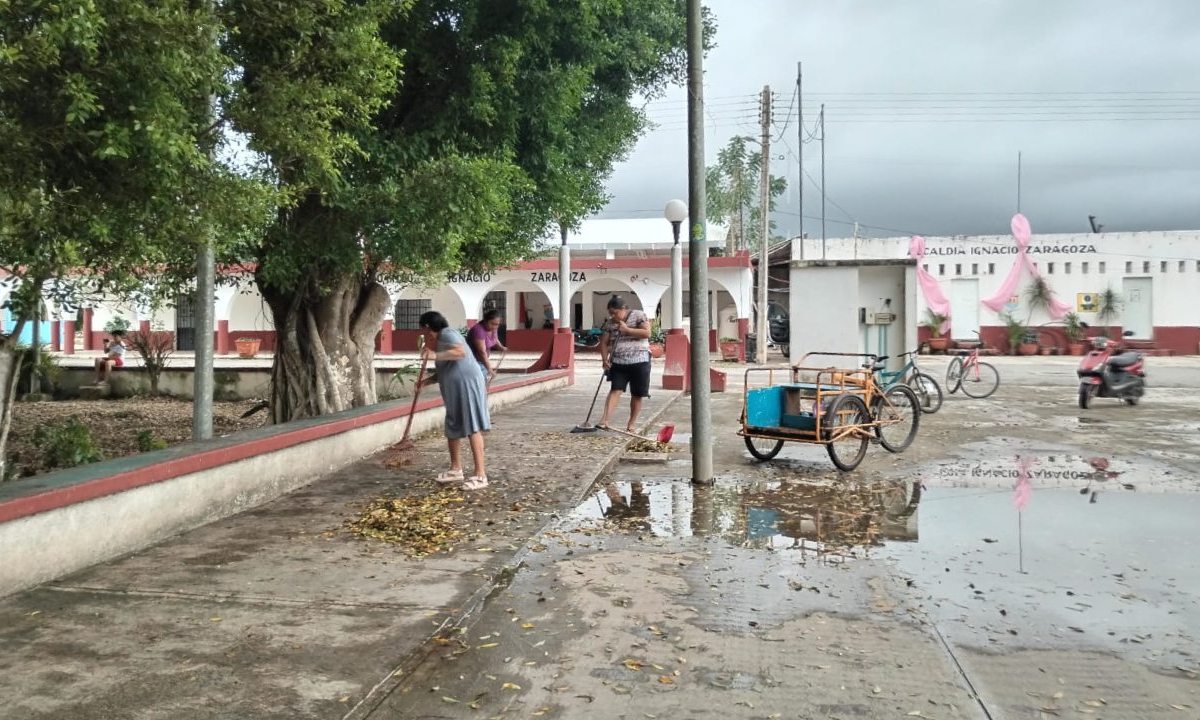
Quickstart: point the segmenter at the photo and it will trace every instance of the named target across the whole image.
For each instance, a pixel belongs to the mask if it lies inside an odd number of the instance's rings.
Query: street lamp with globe
[[[688,205],[681,200],[673,199],[668,202],[664,209],[664,217],[672,224],[673,236],[673,244],[671,254],[671,293],[672,307],[669,327],[673,330],[683,330],[683,318],[682,305],[683,301],[682,248],[680,241],[680,226],[688,217]]]

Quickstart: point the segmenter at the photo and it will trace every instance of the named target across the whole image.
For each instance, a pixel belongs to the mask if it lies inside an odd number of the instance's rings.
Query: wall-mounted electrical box
[[[892,323],[896,320],[896,314],[888,312],[865,312],[864,324],[871,325],[888,325]]]

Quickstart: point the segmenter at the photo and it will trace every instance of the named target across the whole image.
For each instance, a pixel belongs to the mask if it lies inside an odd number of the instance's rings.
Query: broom
[[[402,437],[400,441],[391,448],[395,451],[405,451],[413,448],[414,444],[410,437],[413,420],[421,389],[421,384],[424,378],[428,363],[428,359],[424,352],[425,339],[423,335],[418,337],[418,350],[422,357],[418,375],[414,388],[412,402]]]

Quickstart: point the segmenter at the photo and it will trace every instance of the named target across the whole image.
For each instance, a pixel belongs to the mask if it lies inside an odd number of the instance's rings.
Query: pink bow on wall
[[[1031,236],[1031,228],[1028,220],[1018,212],[1011,221],[1011,230],[1018,247],[1018,256],[998,292],[990,298],[983,300],[982,304],[995,312],[1000,313],[1018,288],[1023,268],[1027,270],[1033,278],[1040,278],[1040,273],[1036,265],[1030,258],[1027,251]],[[1061,319],[1071,310],[1072,306],[1052,297],[1049,310],[1051,317],[1056,320]]]
[[[950,302],[942,292],[938,280],[923,267],[922,263],[925,253],[925,241],[923,237],[913,236],[910,241],[909,255],[917,261],[916,274],[928,307],[935,313],[946,317],[947,320],[940,329],[940,332],[945,333],[949,331],[951,326],[950,315]]]

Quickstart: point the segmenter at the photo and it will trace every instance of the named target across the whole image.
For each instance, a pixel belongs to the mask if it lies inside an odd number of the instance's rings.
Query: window
[[[1064,275],[1065,274],[1071,274],[1071,263],[1069,262],[1065,262],[1063,268]]]
[[[1142,266],[1142,273],[1148,274],[1150,271],[1150,261],[1143,261]]]
[[[974,275],[978,275],[979,273],[979,268],[978,264],[974,263],[971,266],[971,274]]]
[[[939,264],[938,267],[938,272],[939,276],[945,275],[945,265],[943,264]]]
[[[955,267],[955,275],[961,275],[962,273],[962,265],[960,264],[956,264]]]
[[[1085,261],[1081,263],[1081,273],[1084,274],[1088,274],[1089,268],[1089,263]]]
[[[987,266],[987,272],[989,275],[994,274],[995,270],[994,269],[994,264],[990,263]]]
[[[1179,261],[1178,264],[1177,271],[1181,273],[1185,272],[1186,265],[1185,261]]]
[[[1102,261],[1098,263],[1098,270],[1099,274],[1106,274],[1106,262]]]
[[[1054,274],[1054,269],[1055,265],[1053,262],[1049,262],[1048,264],[1047,262],[1047,274]]]
[[[1161,261],[1160,264],[1160,272],[1165,273],[1167,272],[1168,264],[1166,261]]]
[[[395,328],[403,330],[419,330],[419,319],[422,314],[432,309],[432,299],[416,299],[406,300],[402,299],[396,302],[395,311]]]
[[[1128,261],[1125,264],[1125,274],[1129,274],[1133,272],[1133,266],[1132,262]]]

